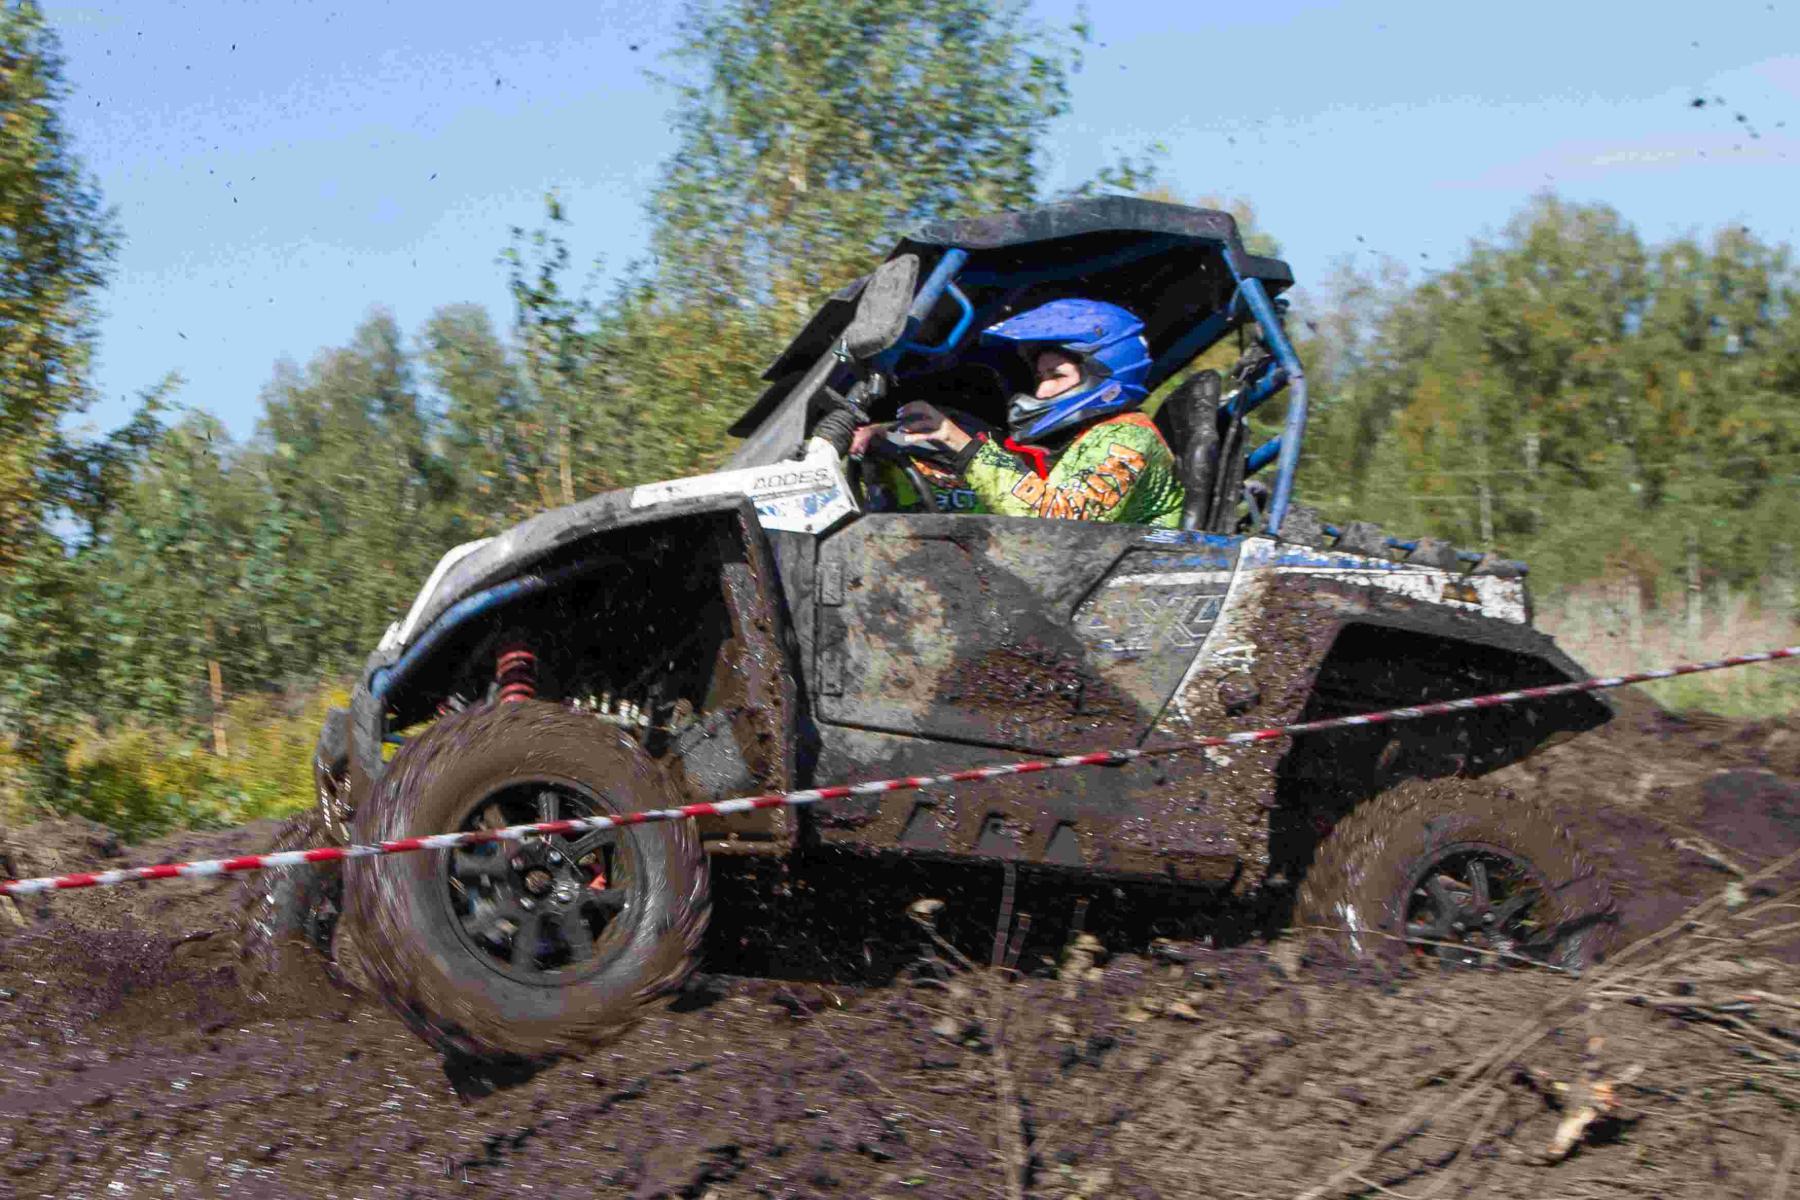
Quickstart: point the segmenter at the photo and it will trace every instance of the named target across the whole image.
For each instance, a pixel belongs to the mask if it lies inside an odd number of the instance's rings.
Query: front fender
[[[739,494],[633,509],[588,508],[584,521],[541,527],[530,539],[496,539],[453,566],[411,643],[373,653],[342,720],[349,733],[345,773],[355,803],[368,796],[384,770],[383,744],[393,731],[430,719],[447,698],[459,706],[491,701],[496,650],[521,636],[532,650],[545,696],[596,713],[597,720],[626,724],[698,800],[747,789],[790,787],[793,774],[796,676],[778,570],[751,499]],[[719,836],[764,847],[789,841],[785,815],[776,830],[729,827]],[[504,568],[495,557],[511,545],[515,557]],[[467,591],[469,578],[494,581]]]

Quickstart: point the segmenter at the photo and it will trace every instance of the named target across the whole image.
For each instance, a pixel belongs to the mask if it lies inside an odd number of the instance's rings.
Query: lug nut
[[[548,855],[548,861],[553,865],[559,865],[564,861],[563,857],[559,852],[552,850]]]

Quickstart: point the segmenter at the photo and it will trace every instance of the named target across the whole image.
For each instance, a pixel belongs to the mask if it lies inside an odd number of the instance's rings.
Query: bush
[[[49,806],[54,813],[79,815],[106,824],[130,841],[180,828],[214,828],[300,811],[313,802],[312,749],[326,708],[348,702],[346,688],[326,687],[290,703],[268,696],[243,697],[229,704],[225,721],[228,756],[213,754],[208,737],[138,725],[101,735],[90,729],[72,733],[62,797]],[[9,761],[0,755],[0,772]]]

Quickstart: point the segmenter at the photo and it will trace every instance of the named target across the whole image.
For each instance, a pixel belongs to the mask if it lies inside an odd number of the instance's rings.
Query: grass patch
[[[1800,642],[1800,623],[1741,594],[1716,591],[1705,595],[1693,622],[1685,611],[1645,607],[1634,588],[1589,585],[1557,594],[1538,603],[1537,624],[1555,637],[1559,644],[1592,674],[1611,675],[1782,647]],[[1703,674],[1641,686],[1662,705],[1677,711],[1699,711],[1744,718],[1774,717],[1800,711],[1800,661],[1792,660]]]
[[[10,744],[0,740],[0,827],[13,827],[29,820],[29,807],[25,800],[29,772],[27,763]]]

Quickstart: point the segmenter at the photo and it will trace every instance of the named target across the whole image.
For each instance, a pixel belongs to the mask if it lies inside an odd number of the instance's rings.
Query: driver
[[[930,403],[914,402],[902,407],[893,426],[863,426],[856,431],[853,453],[865,450],[873,437],[882,435],[907,452],[928,457],[945,456],[987,513],[1176,527],[1185,500],[1172,453],[1152,421],[1141,412],[1150,360],[1141,320],[1110,302],[1066,298],[1046,304],[989,327],[982,335],[985,342],[1012,344],[1024,356],[1036,379],[1035,393],[1014,395],[1007,410],[1009,436],[997,440],[984,430],[967,431]]]

